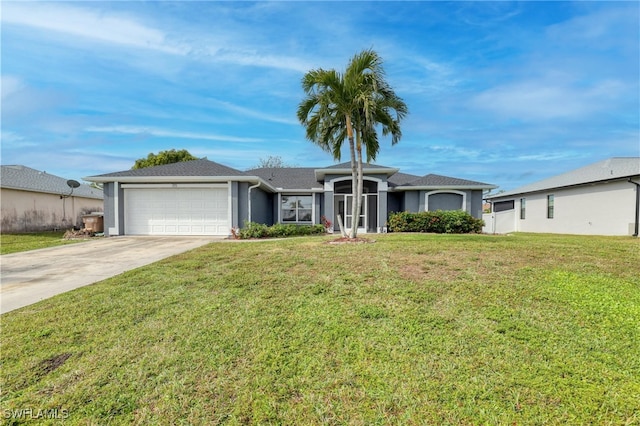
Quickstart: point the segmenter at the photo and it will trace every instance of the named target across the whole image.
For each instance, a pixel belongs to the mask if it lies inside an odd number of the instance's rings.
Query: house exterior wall
[[[404,196],[403,211],[414,212],[424,211],[424,191],[405,191]]]
[[[5,233],[30,232],[58,229],[68,229],[74,226],[83,227],[81,215],[95,211],[103,211],[103,201],[99,199],[72,196],[60,199],[60,195],[30,191],[2,188],[0,193],[1,205],[0,232]]]
[[[103,203],[104,207],[104,227],[106,236],[112,236],[114,231],[116,221],[115,217],[114,204],[114,193],[115,183],[113,182],[103,183],[103,187],[104,201]]]
[[[314,224],[322,224],[321,217],[326,215],[324,207],[324,198],[323,194],[319,193],[313,193],[313,197],[315,208]]]
[[[323,209],[322,213],[325,217],[325,218],[331,222],[334,230],[338,230],[337,218],[334,217],[334,192],[325,188],[325,193],[319,194],[323,199]]]
[[[469,192],[471,195],[469,198],[469,203],[470,203],[468,212],[474,217],[480,219],[483,217],[483,190],[473,190]]]
[[[493,201],[514,200],[515,207],[512,215],[514,223],[510,226],[507,221],[498,221],[498,214],[494,214],[495,220],[495,233],[502,233],[514,231],[524,232],[592,235],[632,235],[634,231],[635,219],[636,186],[626,181],[615,181],[606,183],[587,185],[561,189],[556,189],[535,193],[524,194],[512,197],[500,198]],[[547,218],[547,195],[554,195],[554,218]],[[526,200],[525,219],[520,219],[521,198]]]
[[[251,221],[253,222],[262,223],[270,226],[274,224],[274,195],[266,192],[258,188],[251,189]]]
[[[111,236],[124,235],[124,223],[125,219],[124,202],[124,190],[118,182],[109,182],[103,184],[104,204],[104,230],[106,236]]]
[[[242,227],[249,218],[249,210],[248,200],[249,194],[248,189],[250,185],[246,182],[238,182],[237,185],[238,196],[237,197],[238,221],[238,226]]]
[[[239,194],[239,182],[230,182],[230,198],[231,220],[231,227],[233,228],[242,227],[244,224],[244,220],[240,220],[239,211],[239,203],[238,199],[240,195]]]

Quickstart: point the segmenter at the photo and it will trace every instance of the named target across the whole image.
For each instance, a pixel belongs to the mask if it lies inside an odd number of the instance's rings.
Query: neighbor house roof
[[[640,157],[614,157],[581,168],[520,187],[513,190],[497,194],[487,197],[487,199],[501,198],[509,196],[533,192],[544,191],[551,189],[622,179],[636,177],[640,176]]]
[[[71,194],[71,188],[67,183],[67,179],[21,165],[5,165],[1,167],[0,187],[4,188],[61,195],[67,195]],[[80,197],[96,199],[103,199],[103,192],[98,189],[82,183],[79,187],[73,189],[72,195],[76,197]]]

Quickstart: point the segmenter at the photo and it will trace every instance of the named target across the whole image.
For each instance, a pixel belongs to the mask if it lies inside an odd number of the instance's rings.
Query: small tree
[[[273,156],[269,155],[268,157],[264,158],[265,157],[260,158],[258,164],[250,168],[258,168],[279,168],[296,167],[296,166],[284,162],[281,156]]]
[[[132,168],[133,169],[137,169],[186,161],[198,160],[198,158],[189,153],[186,149],[178,150],[172,149],[170,150],[161,151],[157,154],[149,153],[147,157],[136,160]]]

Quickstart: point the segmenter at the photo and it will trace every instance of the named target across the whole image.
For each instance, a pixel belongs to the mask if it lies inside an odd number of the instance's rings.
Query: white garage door
[[[125,235],[229,235],[230,229],[227,188],[193,187],[180,187],[176,188],[125,188]]]

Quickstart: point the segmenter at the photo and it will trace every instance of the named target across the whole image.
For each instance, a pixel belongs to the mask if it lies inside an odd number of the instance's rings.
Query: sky
[[[363,49],[373,49],[383,58],[386,80],[407,105],[410,112],[401,124],[403,138],[394,146],[383,136],[376,163],[420,176],[431,173],[489,183],[508,190],[609,158],[640,156],[640,2],[402,2],[287,2],[141,1],[31,2],[1,1],[1,165],[19,164],[70,179],[130,169],[136,159],[164,150],[179,149],[245,171],[272,155],[292,166],[321,167],[335,164],[333,157],[306,139],[295,112],[304,95],[300,82],[305,73],[316,68],[344,70],[350,59]],[[350,160],[346,150],[341,161]]]

